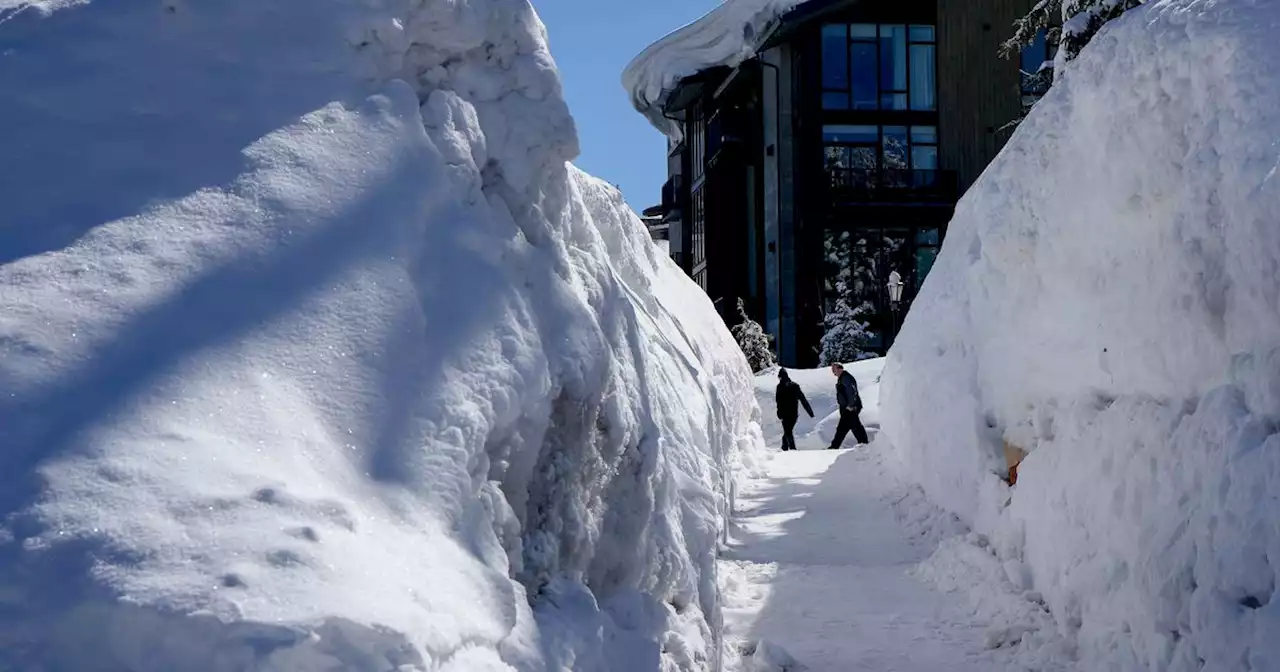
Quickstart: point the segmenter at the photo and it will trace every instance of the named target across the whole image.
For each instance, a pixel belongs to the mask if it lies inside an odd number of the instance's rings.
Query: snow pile
[[[712,67],[737,65],[753,56],[759,39],[770,23],[806,0],[725,0],[722,4],[699,19],[671,33],[648,47],[627,66],[622,77],[623,86],[630,94],[633,106],[648,119],[653,126],[670,137],[679,138],[681,133],[679,124],[665,117],[663,110],[667,98],[682,79]]]
[[[831,442],[840,419],[836,399],[836,379],[829,368],[814,369],[787,369],[789,375],[802,389],[816,416],[811,418],[800,408],[798,421],[793,431],[799,450],[826,448]],[[880,425],[880,377],[886,360],[878,358],[845,364],[846,370],[855,377],[864,406],[860,419],[873,436]],[[777,371],[774,367],[755,376],[755,393],[762,412],[762,428],[765,437],[782,437],[782,428],[776,413],[775,392],[778,380]],[[851,434],[846,440],[846,447],[854,447],[855,442]],[[768,447],[778,449],[781,444]]]
[[[735,475],[761,441],[749,370],[707,299],[657,249],[616,190],[568,166],[577,142],[540,21],[520,0],[447,3],[395,0],[367,6],[335,0],[7,4],[0,10],[0,204],[0,670],[391,670],[710,669],[718,653],[715,553]]]
[[[1280,600],[1275,600],[1280,552],[1280,272],[1279,181],[1280,84],[1269,65],[1279,56],[1280,7],[1264,1],[1155,0],[1107,25],[1066,71],[958,207],[943,252],[904,326],[884,371],[882,418],[906,474],[922,484],[929,496],[988,534],[1014,587],[1040,593],[1087,669],[1280,669]],[[1002,484],[1004,441],[1030,450],[1013,491]]]

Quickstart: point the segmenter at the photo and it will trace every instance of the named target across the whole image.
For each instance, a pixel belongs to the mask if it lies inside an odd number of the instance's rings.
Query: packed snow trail
[[[880,469],[862,450],[806,450],[802,441],[801,450],[781,455],[771,463],[770,476],[757,482],[739,498],[739,516],[722,571],[733,578],[725,609],[726,637],[746,642],[767,641],[782,647],[810,672],[978,670],[989,671],[995,666],[992,653],[984,649],[984,625],[973,621],[962,596],[937,592],[907,573],[909,569],[927,557],[932,548],[909,541],[894,515]]]
[[[881,373],[884,359],[849,364],[864,402],[862,417],[874,443],[859,448],[850,436],[843,451],[825,451],[837,423],[833,378],[829,370],[789,370],[790,378],[802,387],[816,415],[801,417],[795,429],[798,452],[775,452],[765,471],[746,484],[737,497],[735,521],[719,567],[729,665],[750,672],[846,672],[864,670],[899,672],[949,670],[1070,669],[1050,632],[1052,628],[1041,608],[1013,591],[1000,577],[1001,566],[986,548],[979,548],[959,520],[926,501],[918,487],[904,483],[885,460],[892,448],[879,435]],[[775,417],[776,369],[756,376],[754,392],[763,412],[765,443],[775,450],[781,445],[781,427]],[[945,541],[944,553],[933,553]]]

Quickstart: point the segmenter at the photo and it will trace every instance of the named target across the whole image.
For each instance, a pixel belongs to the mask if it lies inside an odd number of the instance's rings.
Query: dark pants
[[[796,450],[796,445],[793,433],[793,430],[797,422],[797,418],[780,418],[783,429],[782,446],[782,451]]]
[[[860,411],[852,411],[841,408],[840,413],[840,418],[833,441],[830,448],[837,449],[841,447],[848,433],[852,431],[856,440],[860,444],[869,444],[869,437],[859,418]]]

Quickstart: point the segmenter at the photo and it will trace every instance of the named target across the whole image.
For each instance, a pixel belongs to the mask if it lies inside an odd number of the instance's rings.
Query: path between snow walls
[[[659,253],[616,190],[566,164],[576,153],[576,138],[541,24],[527,4],[516,0],[445,3],[399,0],[367,5],[329,0],[121,3],[0,3],[0,466],[0,669],[26,672],[408,670],[711,670],[719,659],[715,554],[733,482],[761,445],[758,415],[745,362],[705,296]]]
[[[1052,628],[1049,613],[1002,578],[1000,562],[974,538],[956,517],[931,504],[916,485],[901,481],[886,463],[893,448],[879,437],[879,379],[884,359],[853,363],[847,368],[857,379],[865,406],[862,416],[874,440],[870,446],[826,450],[835,427],[834,379],[829,370],[789,370],[790,377],[802,387],[815,412],[815,418],[802,417],[796,433],[798,452],[779,452],[781,429],[777,422],[764,423],[766,442],[772,452],[763,476],[744,483],[720,570],[725,619],[726,661],[730,669],[751,672],[848,672],[853,670],[915,672],[1073,669],[1060,641],[1047,641],[1037,648],[1008,646],[1027,633]],[[756,395],[766,416],[772,415],[777,371],[768,371],[756,376]],[[956,554],[954,548],[974,549],[974,553]]]
[[[1154,0],[1108,24],[1064,74],[958,206],[937,264],[912,308],[883,373],[882,420],[902,472],[980,532],[1003,561],[1005,580],[1044,600],[1084,670],[1280,670],[1280,600],[1276,600],[1280,547],[1280,292],[1279,163],[1280,85],[1270,65],[1279,54],[1280,5],[1257,1]],[[1002,484],[1004,442],[1029,450],[1014,489]],[[973,551],[956,545],[951,561]]]

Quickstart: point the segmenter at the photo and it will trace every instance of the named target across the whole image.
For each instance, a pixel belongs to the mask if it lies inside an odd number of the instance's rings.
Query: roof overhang
[[[651,44],[628,64],[622,75],[623,85],[629,92],[633,107],[668,137],[677,139],[682,136],[683,111],[703,94],[703,90],[682,90],[696,82],[714,91],[721,81],[710,83],[705,74],[723,70],[725,77],[735,67],[758,56],[761,51],[790,39],[806,24],[827,14],[847,8],[861,0],[726,0],[704,16]]]
[[[700,99],[709,88],[717,87],[732,75],[735,69],[724,66],[716,66],[700,71],[693,75],[683,78],[667,98],[662,110],[665,117],[683,120],[683,113],[695,102]]]
[[[744,62],[735,67],[724,79],[715,90],[712,95],[713,99],[718,99],[726,94],[742,83],[751,81],[751,77],[755,74],[759,67],[757,60],[753,59]]]
[[[811,0],[798,5],[790,11],[774,20],[765,30],[756,48],[757,53],[778,46],[791,40],[797,32],[810,23],[859,4],[860,0]]]

